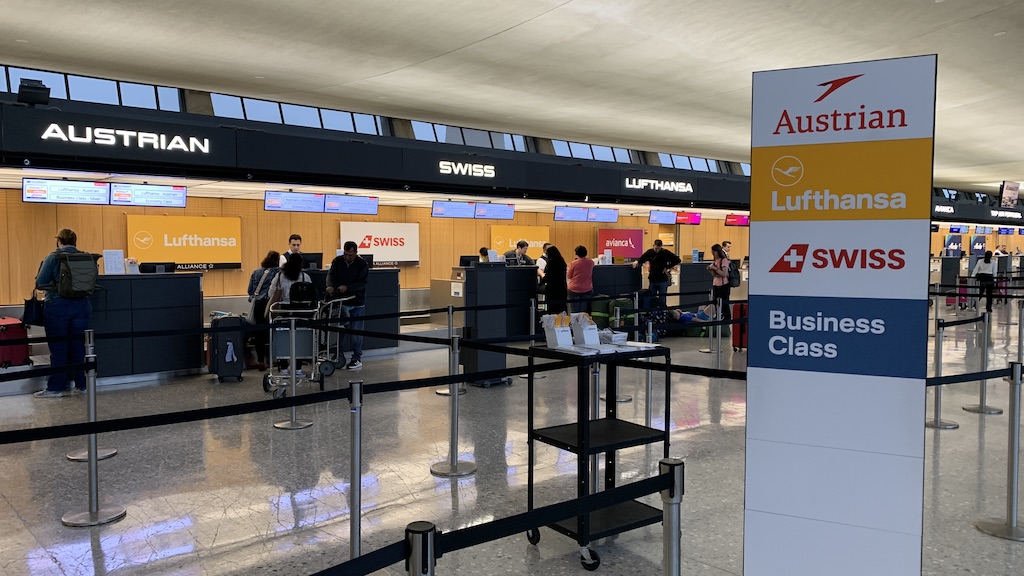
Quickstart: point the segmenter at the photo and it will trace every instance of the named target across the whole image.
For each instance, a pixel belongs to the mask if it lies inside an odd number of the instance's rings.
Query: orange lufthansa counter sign
[[[196,217],[127,215],[127,256],[143,262],[174,262],[179,270],[202,270],[241,267],[241,219],[236,217]]]
[[[931,209],[931,172],[933,143],[931,138],[752,148],[751,209],[757,220],[896,220],[929,218]]]
[[[525,226],[491,225],[491,248],[498,251],[499,255],[515,248],[518,240],[525,240],[530,244],[526,254],[535,259],[541,257],[543,244],[549,241],[549,228],[545,226]]]

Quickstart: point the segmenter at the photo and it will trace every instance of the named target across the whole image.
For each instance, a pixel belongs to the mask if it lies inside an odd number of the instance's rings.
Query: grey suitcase
[[[240,382],[245,364],[245,344],[247,324],[241,316],[227,315],[211,319],[211,328],[219,331],[215,331],[210,334],[209,347],[209,373],[218,375],[218,381],[223,382],[229,378],[233,378]]]

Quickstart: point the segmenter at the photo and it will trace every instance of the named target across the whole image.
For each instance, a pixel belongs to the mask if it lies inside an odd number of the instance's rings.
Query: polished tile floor
[[[100,463],[103,501],[128,506],[125,520],[94,529],[67,529],[59,523],[63,513],[87,508],[86,465],[68,462],[63,455],[85,446],[82,437],[0,447],[0,575],[156,574],[161,575],[307,575],[340,563],[349,558],[349,403],[333,402],[299,409],[300,416],[314,420],[313,428],[297,431],[276,430],[272,423],[287,418],[287,410],[103,435],[99,444],[120,449],[118,457]],[[366,395],[363,416],[363,553],[399,540],[410,520],[430,520],[446,532],[526,510],[526,380],[515,378],[511,386],[473,387],[462,397],[460,454],[480,466],[476,475],[453,482],[430,475],[429,465],[448,456],[447,400],[428,389]],[[966,414],[959,406],[977,402],[977,383],[949,386],[944,393],[945,417],[960,423],[959,431],[923,431],[927,439],[923,574],[931,575],[976,574],[1024,575],[1024,545],[985,536],[972,526],[977,518],[1001,515],[1005,509],[1007,417]],[[742,544],[745,382],[675,375],[672,384],[671,455],[686,459],[686,494],[683,505],[683,574],[717,576],[742,575]],[[443,556],[437,574],[581,574],[577,546],[569,539],[544,528],[537,547],[519,535]],[[257,372],[247,372],[244,383],[215,384],[208,375],[155,386],[104,388],[98,397],[100,418],[150,414],[264,399]],[[658,524],[594,543],[603,560],[599,572],[614,574],[660,574],[661,528]],[[86,405],[80,398],[35,399],[28,395],[0,398],[0,430],[82,421]],[[447,351],[429,350],[367,360],[358,375],[339,373],[327,387],[343,386],[348,378],[362,378],[368,384],[447,373]],[[575,456],[542,445],[537,452],[538,505],[571,498],[575,491]],[[563,370],[538,381],[537,418],[545,424],[572,422],[575,417],[575,373]],[[976,333],[950,328],[944,346],[944,374],[979,368]],[[651,475],[662,452],[657,446],[621,451],[618,471],[624,482]],[[622,392],[635,400],[619,405],[621,418],[644,421],[643,373],[621,370]],[[1016,326],[994,325],[989,366],[1001,366],[1016,355]],[[714,366],[714,357],[696,351],[708,342],[678,337],[669,341],[675,364]],[[1006,408],[1008,387],[1002,381],[989,383],[989,403]],[[725,348],[723,367],[743,370],[745,355]],[[664,405],[658,377],[653,400],[656,414]],[[405,574],[400,563],[379,574]],[[657,495],[644,500],[661,507]]]

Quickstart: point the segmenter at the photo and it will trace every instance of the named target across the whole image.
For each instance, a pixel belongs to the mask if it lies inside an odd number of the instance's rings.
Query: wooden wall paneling
[[[390,214],[396,222],[419,223],[419,239],[420,247],[419,254],[420,264],[403,266],[400,275],[400,283],[403,288],[429,288],[432,270],[430,265],[431,259],[431,247],[435,239],[434,231],[431,225],[430,208],[419,208],[409,207],[396,210]],[[450,271],[441,278],[450,278]]]
[[[11,248],[7,253],[10,276],[10,292],[14,303],[29,296],[34,285],[35,275],[42,260],[55,249],[55,237],[58,230],[56,212],[56,206],[52,204],[29,204],[21,201],[21,194],[6,194],[8,247]]]
[[[10,270],[5,274],[0,274],[0,305],[18,304],[20,300],[28,297],[29,293],[19,294],[26,291],[20,288],[12,293],[11,278]],[[0,189],[0,222],[8,222],[7,197],[17,195],[18,202],[20,200],[20,190],[6,189]],[[9,254],[11,244],[9,239],[10,227],[8,223],[0,234],[0,254]]]
[[[289,213],[291,233],[296,233],[302,236],[302,251],[311,253],[320,252],[328,252],[324,238],[321,223],[321,214],[301,213]],[[326,243],[334,244],[333,238]],[[285,239],[287,244],[287,235]]]
[[[241,220],[241,240],[242,266],[241,270],[233,270],[223,271],[224,279],[224,295],[230,295],[234,296],[247,295],[248,280],[253,270],[260,267],[267,250],[261,250],[259,239],[258,224],[258,214],[263,210],[260,202],[255,200],[233,199],[224,199],[222,205],[222,214],[226,216],[239,216]]]
[[[484,225],[483,221],[471,220],[460,220],[454,220],[454,237],[451,243],[452,251],[452,256],[450,261],[450,266],[457,266],[459,262],[459,257],[463,255],[471,255],[477,253],[479,246],[476,245],[476,239],[477,229]]]
[[[288,250],[288,238],[292,232],[291,222],[289,214],[259,210],[257,214],[257,229],[259,242],[258,251],[264,254],[270,250],[275,250],[282,254]]]
[[[430,227],[432,236],[429,250],[430,278],[449,278],[451,273],[452,259],[454,252],[454,220],[446,218],[432,218]],[[421,258],[423,257],[422,244],[421,246]]]
[[[59,204],[55,205],[56,213],[56,225],[58,230],[62,228],[69,228],[75,231],[78,236],[77,247],[81,250],[93,253],[101,253],[104,248],[103,215],[109,208],[105,206],[94,206]]]
[[[112,206],[104,209],[103,214],[103,245],[105,249],[119,249],[127,252],[127,215],[145,215],[145,208],[139,207],[116,207]]]
[[[203,285],[204,296],[222,296],[233,295],[231,290],[227,288],[242,273],[236,270],[213,270],[204,272]],[[220,217],[224,215],[223,206],[224,199],[218,198],[196,197],[198,198],[189,198],[183,216],[208,217]]]
[[[338,249],[341,249],[344,241],[349,239],[341,239],[340,234],[340,224],[344,221],[349,221],[346,215],[322,214],[320,220],[320,224],[322,248],[324,255],[324,264],[326,268],[336,255]],[[359,238],[354,240],[358,242]]]

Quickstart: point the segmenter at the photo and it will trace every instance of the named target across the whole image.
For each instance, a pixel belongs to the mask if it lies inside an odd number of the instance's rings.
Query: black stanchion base
[[[1011,527],[1005,520],[999,519],[977,521],[976,528],[983,533],[1000,538],[1013,541],[1024,542],[1024,528],[1018,527]]]
[[[512,385],[512,378],[499,378],[497,379],[492,379],[477,381],[472,381],[468,383],[477,387],[488,388],[494,385],[502,384],[507,385]]]
[[[932,428],[942,430],[955,430],[959,428],[959,424],[953,421],[942,420],[940,419],[937,423],[934,419],[930,419],[925,422],[925,428]]]

